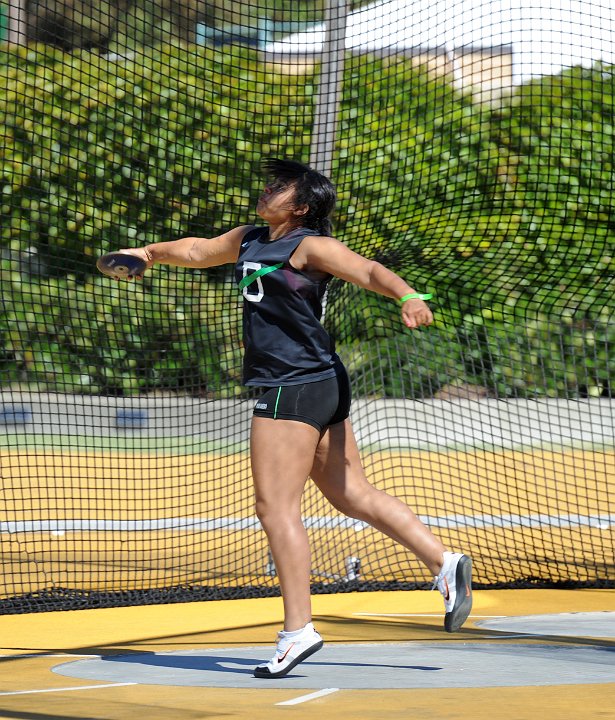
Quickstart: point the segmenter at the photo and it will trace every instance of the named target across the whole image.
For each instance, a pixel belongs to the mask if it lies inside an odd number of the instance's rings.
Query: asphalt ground
[[[273,598],[1,616],[0,718],[107,720],[177,718],[296,718],[343,717],[370,720],[378,718],[432,718],[575,719],[615,717],[615,590],[476,590],[472,615],[460,633],[448,634],[442,629],[442,602],[438,592],[412,591],[343,594],[314,597],[314,622],[326,641],[323,649],[277,682],[252,678],[252,666],[272,655],[276,632],[281,626],[281,600]]]

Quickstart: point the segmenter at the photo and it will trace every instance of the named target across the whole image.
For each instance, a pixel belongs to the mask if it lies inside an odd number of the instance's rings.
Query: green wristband
[[[434,296],[430,293],[425,294],[417,293],[409,293],[398,300],[399,304],[402,305],[408,300],[413,299],[429,300]]]

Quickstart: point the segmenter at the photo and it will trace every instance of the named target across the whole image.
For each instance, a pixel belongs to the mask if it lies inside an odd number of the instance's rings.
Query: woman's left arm
[[[377,261],[369,260],[348,248],[336,239],[322,236],[318,237],[309,236],[304,239],[291,259],[292,265],[299,270],[311,269],[325,272],[374,292],[399,301],[403,296],[417,292],[406,281]],[[411,329],[433,323],[433,315],[425,302],[417,297],[404,302],[401,308],[402,320]]]

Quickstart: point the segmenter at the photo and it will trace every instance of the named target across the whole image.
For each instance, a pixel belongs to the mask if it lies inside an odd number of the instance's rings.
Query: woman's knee
[[[374,499],[380,492],[367,482],[359,488],[355,488],[351,491],[345,491],[341,493],[325,494],[329,502],[340,512],[351,518],[359,520],[369,520],[373,506]]]
[[[277,511],[274,503],[264,498],[256,498],[254,505],[255,514],[263,526],[266,526],[269,522],[274,520]]]
[[[254,506],[255,513],[263,528],[267,531],[272,528],[280,528],[302,524],[300,506],[295,508],[294,504],[285,505],[273,499],[256,498]]]

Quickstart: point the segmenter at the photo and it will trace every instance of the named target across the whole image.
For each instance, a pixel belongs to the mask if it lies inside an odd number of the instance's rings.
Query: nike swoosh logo
[[[467,583],[466,585],[466,597],[470,597],[471,593],[470,587]]]
[[[446,579],[444,580],[446,587],[446,594],[444,595],[444,599],[448,602],[450,598],[450,596],[449,587],[447,582]]]
[[[277,662],[280,663],[284,660],[294,645],[296,643],[292,643],[287,649],[285,653],[281,657],[277,657],[276,655]]]

